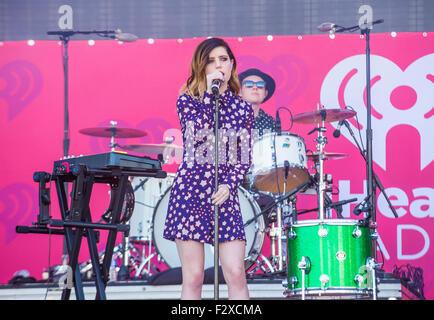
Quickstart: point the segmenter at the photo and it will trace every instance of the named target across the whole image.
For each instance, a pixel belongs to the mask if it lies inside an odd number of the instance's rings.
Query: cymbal
[[[305,124],[312,124],[321,123],[324,117],[324,122],[329,123],[327,122],[332,122],[344,120],[352,117],[356,115],[356,112],[351,110],[345,109],[319,109],[321,110],[312,111],[299,114],[293,117],[293,122]]]
[[[339,159],[344,158],[349,156],[348,154],[344,153],[331,153],[325,152],[324,155],[325,158],[328,159]],[[307,157],[313,160],[317,160],[318,158],[318,153],[314,153],[312,154],[307,154]]]
[[[152,155],[162,154],[166,152],[170,152],[173,150],[183,150],[183,148],[184,147],[173,144],[169,144],[164,143],[160,144],[136,144],[130,145],[120,146],[120,148],[131,151],[147,154],[154,154]]]
[[[103,137],[128,138],[142,137],[147,135],[147,133],[141,130],[137,129],[130,128],[110,127],[96,127],[92,128],[87,128],[79,130],[80,133],[92,136]]]

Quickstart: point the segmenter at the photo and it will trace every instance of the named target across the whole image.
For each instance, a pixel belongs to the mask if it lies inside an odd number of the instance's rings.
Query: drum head
[[[152,240],[152,224],[153,214],[156,206],[161,197],[165,194],[166,190],[172,185],[174,179],[174,175],[169,173],[166,178],[162,179],[158,178],[142,177],[134,177],[132,180],[132,185],[134,190],[135,202],[134,211],[130,220],[129,221],[130,228],[129,239],[134,242],[146,242]]]
[[[254,143],[252,151],[252,166],[251,170],[252,174],[251,182],[256,190],[273,194],[279,194],[290,191],[305,182],[309,177],[307,166],[306,148],[303,138],[297,135],[286,132],[282,132],[281,136],[274,133],[269,133],[264,135]],[[286,188],[284,191],[285,185],[286,181]]]
[[[155,209],[153,220],[153,240],[157,253],[162,257],[164,261],[169,267],[173,268],[181,266],[175,242],[163,238],[163,234],[167,212],[171,188],[169,188],[160,200]],[[265,227],[263,216],[261,216],[245,227],[246,241],[246,250],[245,265],[247,270],[255,262],[261,251],[264,241],[265,235],[264,231]],[[247,191],[240,187],[238,193],[243,220],[244,224],[260,212],[260,208],[253,199],[249,199]],[[209,268],[214,266],[214,247],[208,244],[204,244],[205,256],[205,269]]]

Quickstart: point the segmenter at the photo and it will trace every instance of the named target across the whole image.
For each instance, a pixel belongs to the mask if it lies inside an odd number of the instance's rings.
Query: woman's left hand
[[[213,201],[213,205],[220,205],[229,198],[230,194],[230,190],[229,186],[225,184],[222,184],[218,186],[218,191],[211,196],[211,198]]]

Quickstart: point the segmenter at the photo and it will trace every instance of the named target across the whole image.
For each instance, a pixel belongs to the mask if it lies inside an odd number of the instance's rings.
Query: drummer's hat
[[[246,70],[238,75],[240,83],[242,84],[243,80],[247,77],[253,75],[255,75],[262,78],[266,83],[266,89],[268,93],[263,102],[267,101],[273,94],[275,90],[275,82],[273,78],[267,74],[255,68],[251,68],[251,69]]]

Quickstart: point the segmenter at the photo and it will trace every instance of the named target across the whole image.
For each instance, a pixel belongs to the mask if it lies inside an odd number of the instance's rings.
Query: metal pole
[[[219,210],[218,205],[214,205],[214,300],[219,300],[219,238],[218,240],[219,233]],[[219,116],[219,95],[218,90],[215,94],[215,132],[214,136],[215,142],[215,191],[216,193],[218,189],[218,176],[219,158],[218,160],[219,152]]]
[[[367,27],[361,31],[365,35],[366,43],[366,89],[367,111],[367,127],[366,131],[367,151],[367,191],[370,196],[370,201],[372,205],[369,207],[370,217],[369,219],[376,225],[376,197],[373,178],[373,166],[372,145],[372,141],[373,137],[372,135],[371,112],[371,104],[370,65],[370,34],[369,27]],[[372,241],[372,256],[376,262],[377,251],[377,246],[376,241],[374,238]]]
[[[68,77],[69,79],[68,72],[68,61],[69,59],[68,52],[69,36],[63,35],[59,38],[63,41],[64,53],[63,61],[64,81],[64,128],[63,151],[63,156],[67,157],[69,153],[69,147],[70,143],[69,134],[69,120],[68,97]],[[68,258],[66,240],[65,235],[63,239],[63,243],[62,264],[64,265],[68,265]],[[66,194],[68,194],[68,183],[65,183]]]

